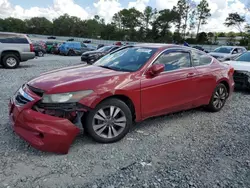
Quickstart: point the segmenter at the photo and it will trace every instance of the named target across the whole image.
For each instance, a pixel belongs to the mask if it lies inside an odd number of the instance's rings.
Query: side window
[[[155,62],[156,63],[160,64],[164,64],[165,66],[165,71],[171,71],[180,69],[190,67],[191,65],[191,61],[190,54],[187,52],[179,52],[175,51],[177,52],[166,52],[161,55]]]
[[[210,64],[212,62],[212,58],[208,55],[200,52],[194,51],[192,51],[192,60],[193,66],[201,66]]]
[[[5,34],[1,34],[0,37],[0,42],[3,43],[10,43],[23,44],[27,44],[29,43],[27,39],[23,36],[21,35]]]
[[[112,48],[109,52],[112,52],[118,49],[120,47],[116,47]]]
[[[237,54],[238,52],[237,48],[235,48],[232,52],[232,54]]]
[[[243,53],[244,51],[244,49],[242,48],[238,48],[238,53]]]
[[[87,48],[87,46],[83,43],[81,43],[81,47],[83,48]]]

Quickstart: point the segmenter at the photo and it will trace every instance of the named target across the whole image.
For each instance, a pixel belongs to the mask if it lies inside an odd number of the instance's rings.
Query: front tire
[[[14,69],[18,67],[20,63],[20,61],[18,57],[16,55],[12,54],[8,54],[4,56],[2,60],[2,63],[5,68],[10,69]]]
[[[100,103],[94,110],[89,112],[86,118],[86,130],[93,139],[98,142],[103,143],[112,143],[121,140],[129,131],[132,124],[132,116],[131,111],[127,105],[122,101],[118,99],[109,99]]]
[[[209,105],[206,107],[208,111],[213,112],[217,112],[221,110],[223,108],[228,97],[228,91],[225,85],[221,83],[219,84],[218,84],[213,93],[212,97],[211,97]]]

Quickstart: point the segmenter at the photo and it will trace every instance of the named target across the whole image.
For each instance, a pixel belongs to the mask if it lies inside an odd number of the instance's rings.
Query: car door
[[[212,66],[212,63],[213,59],[208,54],[194,50],[191,51],[192,60],[192,64],[196,69],[198,73],[197,76],[196,88],[196,92],[194,94],[195,99],[194,100],[194,106],[200,106],[208,103],[213,92],[216,86],[216,76],[220,71],[217,66]]]
[[[144,118],[160,115],[167,113],[188,109],[192,106],[193,97],[195,92],[197,70],[191,66],[191,59],[190,52],[188,51],[177,49],[169,49],[162,53],[156,60],[153,64],[160,63],[165,64],[165,71],[154,77],[148,77],[146,74],[142,76],[141,85],[141,101],[142,117]]]

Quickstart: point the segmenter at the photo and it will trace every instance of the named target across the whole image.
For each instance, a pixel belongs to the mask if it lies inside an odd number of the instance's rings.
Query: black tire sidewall
[[[4,56],[2,60],[2,64],[5,68],[10,69],[14,69],[18,67],[20,63],[20,61],[16,55],[12,54],[8,54]],[[11,58],[9,57],[15,58],[16,62],[17,62],[15,66],[12,67],[8,66],[7,62],[6,62],[8,58]]]
[[[43,51],[39,51],[38,54],[39,57],[43,57],[44,55]],[[43,55],[39,56],[39,54],[40,53]]]
[[[213,103],[215,94],[219,88],[223,87],[227,92],[229,92],[225,85],[221,83],[217,85],[210,100],[210,102],[208,106],[207,106],[209,111],[214,112],[218,112],[223,108],[225,104],[227,99],[226,99],[221,108],[219,108],[219,109],[215,107]]]
[[[112,143],[121,140],[129,131],[132,124],[132,116],[131,111],[127,105],[122,101],[118,99],[114,99],[114,98],[112,99],[108,99],[102,102],[98,105],[97,105],[95,109],[89,112],[86,117],[85,123],[85,127],[88,134],[96,141],[102,143]],[[99,109],[110,106],[110,105],[118,107],[123,111],[126,117],[127,123],[125,128],[121,134],[114,138],[109,139],[100,137],[100,136],[96,134],[93,128],[92,123],[94,116]]]

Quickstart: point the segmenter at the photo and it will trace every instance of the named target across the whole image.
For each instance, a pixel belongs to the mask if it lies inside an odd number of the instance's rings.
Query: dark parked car
[[[207,53],[209,52],[207,51],[201,46],[193,46],[193,48],[203,51]]]
[[[56,37],[52,36],[48,37],[46,38],[48,39],[56,39]]]
[[[44,46],[39,43],[35,43],[33,44],[34,48],[35,55],[40,57],[44,56],[45,52],[46,54],[46,48],[45,50]]]
[[[97,50],[94,51],[84,52],[81,57],[81,61],[84,61],[88,63],[88,64],[92,64],[99,59],[107,54],[116,50],[120,48],[120,46],[113,45],[111,46],[106,46],[102,47]]]
[[[66,41],[75,41],[73,40],[75,39],[71,38]]]
[[[9,116],[13,130],[18,135],[36,148],[43,151],[62,153],[68,153],[70,146],[83,127],[90,136],[99,143],[111,143],[121,140],[129,131],[133,123],[142,121],[148,118],[202,106],[209,111],[216,112],[220,111],[233,91],[234,85],[233,75],[234,71],[230,65],[223,64],[206,53],[187,47],[174,45],[154,44],[140,44],[135,46],[121,49],[105,56],[92,65],[86,66],[74,66],[45,73],[23,84],[11,99],[9,103]]]
[[[59,50],[61,43],[56,43],[52,46],[51,51],[51,53],[54,54],[60,54],[60,50]]]
[[[84,40],[83,43],[91,43],[91,40]]]

